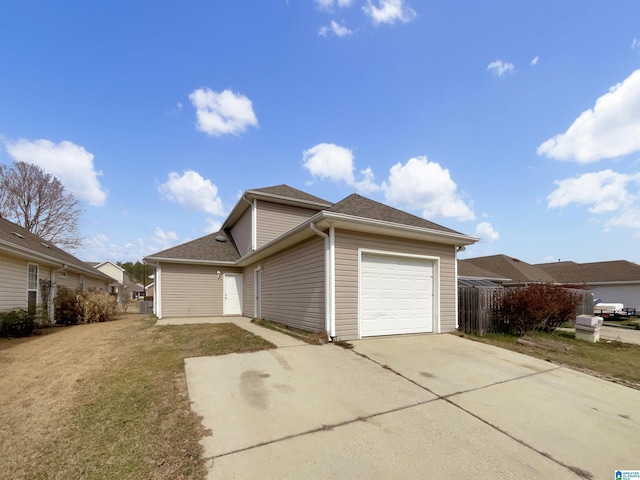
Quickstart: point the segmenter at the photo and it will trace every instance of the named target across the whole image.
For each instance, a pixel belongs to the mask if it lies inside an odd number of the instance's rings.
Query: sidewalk
[[[307,345],[306,343],[293,337],[261,326],[252,323],[250,318],[239,316],[230,316],[226,317],[205,317],[159,319],[156,324],[157,326],[167,325],[179,325],[209,323],[233,323],[241,328],[261,337],[275,345],[279,348],[297,346]]]

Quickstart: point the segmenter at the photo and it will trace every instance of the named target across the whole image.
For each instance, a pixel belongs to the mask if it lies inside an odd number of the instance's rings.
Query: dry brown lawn
[[[67,479],[84,478],[127,478],[190,479],[203,478],[206,473],[199,439],[207,433],[190,409],[184,374],[183,359],[192,356],[222,354],[239,351],[252,351],[273,347],[268,342],[231,324],[155,327],[153,320],[141,315],[129,314],[125,319],[105,323],[49,328],[42,335],[25,339],[0,339],[0,478],[14,479],[27,478]]]

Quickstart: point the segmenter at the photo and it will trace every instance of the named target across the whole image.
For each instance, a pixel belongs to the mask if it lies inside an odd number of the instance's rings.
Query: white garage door
[[[367,336],[433,332],[434,303],[434,260],[427,259],[362,253],[360,279],[360,335]]]

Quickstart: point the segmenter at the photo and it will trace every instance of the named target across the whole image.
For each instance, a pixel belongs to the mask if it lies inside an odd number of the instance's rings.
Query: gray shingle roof
[[[624,260],[609,261],[585,263],[565,262],[556,262],[536,265],[562,283],[612,282],[640,281],[640,265]]]
[[[248,190],[247,193],[255,192],[265,194],[278,196],[307,202],[311,202],[329,205],[332,203],[325,200],[302,191],[289,186],[285,184],[280,185]]]
[[[153,254],[145,258],[151,259],[156,258],[203,261],[202,260],[210,261],[233,262],[241,257],[232,239],[232,237],[223,231],[219,231],[182,244]],[[215,239],[219,236],[223,237],[228,241],[222,242]]]
[[[27,249],[36,255],[40,255],[52,258],[58,262],[80,270],[86,273],[92,273],[95,277],[107,280],[111,278],[92,268],[84,262],[49,242],[21,227],[5,219],[0,218],[0,240],[7,243],[23,249]]]
[[[555,283],[557,280],[539,267],[505,255],[488,256],[465,259],[459,261],[459,266],[465,263],[469,263],[478,267],[488,270],[506,278],[510,278],[510,283],[520,283],[543,282]]]
[[[488,279],[492,279],[511,280],[502,275],[480,267],[462,259],[458,261],[458,276],[472,277],[479,278]]]
[[[424,228],[451,233],[461,234],[458,232],[422,218],[356,194],[352,194],[344,199],[328,208],[327,211],[365,218]]]

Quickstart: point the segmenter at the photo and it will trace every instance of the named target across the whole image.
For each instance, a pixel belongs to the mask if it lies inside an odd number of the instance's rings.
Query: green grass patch
[[[40,450],[37,463],[32,463],[24,478],[61,479],[81,478],[86,479],[203,479],[206,472],[199,439],[206,434],[197,416],[191,412],[184,377],[184,359],[195,356],[222,355],[234,352],[251,352],[275,347],[274,345],[232,324],[208,324],[154,327],[152,319],[138,322],[114,343],[115,360],[108,365],[96,366],[96,372],[84,383],[79,401],[67,425],[62,426],[55,438],[50,438]]]
[[[505,334],[489,334],[483,337],[478,337],[470,335],[465,335],[477,341],[502,347],[542,359],[551,362],[595,374],[603,378],[635,388],[640,389],[640,345],[629,344],[601,339],[597,344],[574,339],[574,332],[557,332],[553,334],[547,334],[539,332],[528,335],[526,339],[539,345],[534,347],[517,343],[519,337]]]

